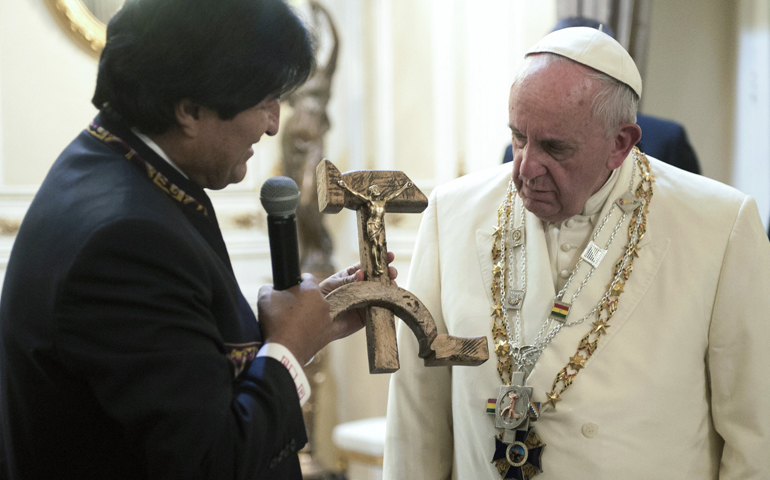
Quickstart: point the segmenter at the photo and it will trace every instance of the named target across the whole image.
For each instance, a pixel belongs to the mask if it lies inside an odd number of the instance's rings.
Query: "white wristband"
[[[261,357],[265,356],[273,358],[277,360],[287,368],[295,384],[301,407],[305,404],[311,393],[310,385],[302,368],[292,353],[285,346],[275,343],[265,343],[257,353],[257,357]]]

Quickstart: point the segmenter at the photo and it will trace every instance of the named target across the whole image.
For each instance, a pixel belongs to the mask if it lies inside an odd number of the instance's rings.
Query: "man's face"
[[[255,106],[239,113],[232,120],[221,120],[214,110],[201,108],[200,136],[198,142],[197,162],[193,165],[189,165],[185,172],[202,187],[212,189],[220,189],[230,184],[242,181],[247,173],[247,162],[253,155],[252,145],[258,142],[263,134],[274,135],[278,132],[280,112],[280,104],[277,96],[271,95]]]
[[[611,173],[608,163],[615,139],[606,138],[603,123],[593,118],[592,101],[599,87],[598,82],[587,77],[588,68],[571,62],[561,62],[535,68],[516,85],[512,87],[509,105],[509,120],[512,131],[513,180],[526,209],[547,222],[560,222],[580,212],[591,195],[601,188]]]

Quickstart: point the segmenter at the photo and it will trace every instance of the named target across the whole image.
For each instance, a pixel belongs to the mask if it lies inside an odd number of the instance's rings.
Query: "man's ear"
[[[175,106],[175,113],[176,119],[183,133],[189,136],[195,136],[199,130],[201,118],[201,110],[200,106],[189,99],[183,99]]]
[[[614,138],[614,143],[613,148],[608,159],[607,167],[611,170],[618,168],[623,162],[630,152],[633,147],[638,143],[641,138],[642,134],[641,128],[637,124],[629,123],[624,123],[620,128]]]

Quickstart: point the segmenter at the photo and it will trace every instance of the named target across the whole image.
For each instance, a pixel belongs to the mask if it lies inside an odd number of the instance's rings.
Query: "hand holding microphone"
[[[260,200],[267,214],[268,233],[271,256],[274,290],[284,290],[300,284],[302,280],[299,262],[299,251],[297,234],[296,211],[299,201],[300,193],[295,181],[288,177],[280,176],[270,178],[263,184],[260,194]]]
[[[332,323],[329,314],[329,306],[320,291],[312,275],[307,275],[304,281],[300,272],[296,217],[296,211],[301,193],[296,184],[291,178],[279,176],[270,178],[263,184],[260,194],[260,200],[266,212],[273,278],[273,287],[264,286],[260,291],[258,304],[259,320],[266,342],[278,343],[289,349],[292,353],[303,365],[321,348],[327,343],[325,332],[329,330]]]
[[[266,286],[260,290],[258,305],[260,323],[266,342],[277,342],[289,349],[301,363],[305,363],[329,342],[347,336],[363,327],[365,320],[359,311],[348,311],[334,322],[329,316],[329,305],[324,299],[325,295],[345,284],[364,280],[358,264],[338,272],[319,284],[312,275],[306,274],[304,280],[300,270],[296,215],[300,194],[297,184],[290,178],[279,176],[269,178],[261,187],[260,200],[267,214],[267,219],[273,278],[273,288]],[[395,280],[397,273],[395,268],[389,266],[391,279]],[[388,253],[388,263],[393,260],[393,253]],[[299,285],[298,289],[288,290]]]

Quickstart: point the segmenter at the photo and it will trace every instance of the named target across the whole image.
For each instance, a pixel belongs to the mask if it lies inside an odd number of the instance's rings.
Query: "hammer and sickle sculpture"
[[[319,210],[324,213],[337,213],[345,207],[357,211],[357,218],[361,267],[365,274],[365,281],[344,285],[327,296],[333,318],[350,309],[366,307],[366,332],[370,373],[391,373],[399,369],[399,363],[394,314],[404,320],[418,339],[419,357],[423,358],[425,366],[440,366],[457,365],[476,366],[485,362],[489,356],[486,337],[461,338],[445,334],[439,334],[431,314],[418,298],[406,290],[391,285],[387,264],[387,250],[384,220],[385,212],[420,213],[428,206],[428,199],[401,171],[354,171],[343,174],[329,160],[323,159],[316,169]]]

